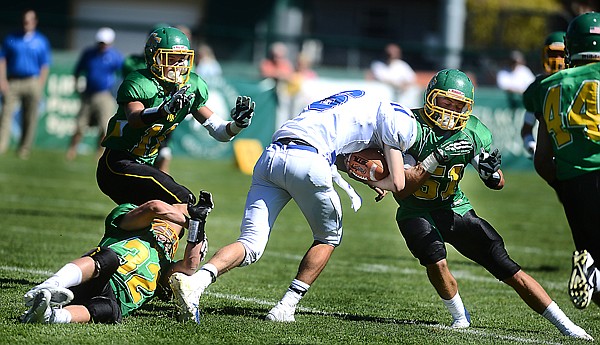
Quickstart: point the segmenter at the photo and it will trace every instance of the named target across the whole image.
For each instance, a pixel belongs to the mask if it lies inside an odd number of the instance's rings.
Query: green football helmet
[[[440,71],[433,76],[428,85],[425,92],[425,101],[424,112],[428,119],[435,125],[444,130],[462,130],[466,125],[472,111],[472,107],[474,103],[474,87],[472,82],[468,76],[462,71],[455,69],[446,69]],[[464,102],[463,110],[459,112],[442,107],[437,105],[438,97],[443,97]]]
[[[174,27],[163,27],[155,29],[149,36],[144,49],[145,62],[147,66],[156,77],[168,83],[179,84],[185,84],[188,80],[193,67],[194,57],[194,51],[190,48],[190,44],[186,35],[180,30]]]
[[[565,32],[561,31],[557,31],[551,33],[546,37],[542,51],[542,62],[544,69],[547,74],[552,74],[556,72],[565,68],[565,47],[564,40]]]
[[[591,12],[579,15],[570,22],[567,29],[565,37],[565,49],[567,64],[571,66],[578,61],[600,61],[600,13]]]

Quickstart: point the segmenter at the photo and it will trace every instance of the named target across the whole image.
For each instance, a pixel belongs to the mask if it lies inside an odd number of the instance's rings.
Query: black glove
[[[482,150],[478,157],[478,163],[477,170],[482,180],[487,180],[491,178],[500,168],[501,164],[501,154],[497,148],[491,153],[487,153],[482,147]]]
[[[188,212],[190,217],[188,230],[189,229],[187,240],[188,242],[197,243],[203,242],[206,238],[205,229],[206,218],[214,206],[211,193],[204,191],[200,191],[199,195],[199,199],[197,203],[193,194],[190,194],[188,204]]]
[[[190,85],[184,85],[183,87],[174,90],[168,98],[162,104],[163,109],[168,115],[171,114],[176,115],[180,110],[189,105],[196,95],[192,94],[185,94],[190,87]]]
[[[250,97],[246,96],[238,96],[236,100],[236,105],[231,111],[231,117],[239,128],[245,128],[249,126],[254,113],[255,102],[252,102]]]
[[[473,148],[473,144],[469,141],[464,139],[455,141],[449,140],[443,143],[433,151],[434,156],[438,163],[441,164],[447,163],[454,156],[464,155],[469,153]]]

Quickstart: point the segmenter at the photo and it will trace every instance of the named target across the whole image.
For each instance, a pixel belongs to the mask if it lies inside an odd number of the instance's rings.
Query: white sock
[[[50,285],[54,286],[67,288],[81,284],[82,276],[82,272],[80,268],[75,264],[71,263],[67,263],[58,271],[56,273],[41,284],[39,285]]]
[[[566,334],[572,333],[576,329],[580,328],[572,322],[564,313],[553,300],[542,314],[542,316],[548,320],[554,325],[558,328],[561,333]]]
[[[215,281],[218,275],[218,269],[213,264],[207,263],[201,267],[193,276],[196,279],[200,282],[202,288],[206,288]]]
[[[54,317],[52,323],[70,323],[72,319],[72,315],[71,314],[68,310],[60,308],[56,308],[55,310],[54,308]]]
[[[452,315],[453,320],[467,320],[465,309],[464,305],[458,291],[457,292],[454,297],[449,300],[442,299],[443,303]]]
[[[296,279],[294,279],[291,283],[283,297],[280,302],[285,305],[295,308],[299,302],[306,293],[310,287],[310,285]]]

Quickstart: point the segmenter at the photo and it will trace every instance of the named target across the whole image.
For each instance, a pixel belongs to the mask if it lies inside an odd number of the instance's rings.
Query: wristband
[[[194,243],[196,243],[203,242],[204,238],[205,220],[191,219],[189,221],[189,225],[188,230],[189,230],[187,238],[187,242]]]
[[[433,174],[437,167],[438,167],[439,163],[435,157],[434,153],[432,153],[426,157],[421,163],[422,168],[431,174]]]
[[[146,108],[141,111],[140,116],[141,121],[145,124],[148,125],[155,123],[156,121],[162,117],[162,116],[159,111],[159,107],[154,107],[152,108]]]
[[[243,128],[238,126],[235,122],[236,121],[231,121],[229,122],[230,126],[230,128],[229,126],[231,133],[233,133],[235,135],[239,134],[243,129]]]

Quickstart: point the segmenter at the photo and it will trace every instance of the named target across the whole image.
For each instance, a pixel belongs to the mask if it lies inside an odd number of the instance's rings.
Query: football
[[[360,181],[378,181],[383,179],[389,175],[389,171],[383,154],[377,149],[373,148],[369,148],[361,151],[352,153],[348,155],[345,162],[347,171],[350,176]]]

